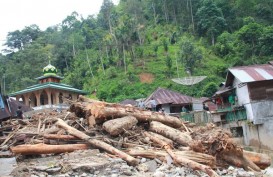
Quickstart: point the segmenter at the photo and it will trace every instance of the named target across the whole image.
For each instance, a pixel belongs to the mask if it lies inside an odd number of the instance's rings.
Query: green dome
[[[50,64],[47,65],[47,66],[43,68],[43,72],[44,76],[51,75],[56,75],[57,73],[57,69],[53,66]]]

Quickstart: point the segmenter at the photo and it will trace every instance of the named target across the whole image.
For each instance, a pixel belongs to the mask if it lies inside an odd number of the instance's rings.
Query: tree
[[[203,58],[201,50],[196,47],[189,39],[184,39],[181,44],[180,51],[181,60],[184,65],[186,71],[190,73],[191,74],[193,74],[194,70],[194,69],[196,66],[198,61],[199,61]]]
[[[213,82],[208,82],[210,83],[206,84],[202,91],[202,96],[206,97],[210,97],[218,90],[218,86],[217,84]]]
[[[251,48],[252,52],[252,56],[255,55],[258,50],[257,45],[259,41],[259,39],[262,35],[263,31],[263,26],[257,23],[253,22],[243,26],[237,33],[238,39],[241,40]]]
[[[215,38],[225,30],[226,26],[226,22],[222,14],[222,13],[221,9],[217,7],[215,3],[211,0],[203,0],[201,7],[198,10],[196,15],[197,15],[198,20],[197,24],[198,32],[200,36],[206,36],[212,39],[211,40],[212,45],[216,44],[215,43]]]

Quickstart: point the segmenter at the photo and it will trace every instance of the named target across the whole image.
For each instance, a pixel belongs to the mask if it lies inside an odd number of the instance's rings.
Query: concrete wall
[[[273,120],[273,100],[262,100],[260,101],[256,101],[251,103],[251,105],[253,112],[253,123],[256,124],[260,124],[267,123],[268,120]]]
[[[245,128],[246,135],[244,139],[245,139],[245,145],[257,147],[263,149],[269,150],[273,150],[273,127],[273,120],[269,120],[265,123],[260,125],[248,124],[246,124],[244,128]]]
[[[243,121],[233,122],[226,124],[222,125],[222,127],[228,130],[233,127],[242,127],[243,129],[243,135],[244,133],[243,139],[244,145],[248,146],[252,146],[260,149],[271,150],[273,150],[273,125],[273,120],[269,120],[265,123],[260,125],[255,125],[251,123],[248,121]]]

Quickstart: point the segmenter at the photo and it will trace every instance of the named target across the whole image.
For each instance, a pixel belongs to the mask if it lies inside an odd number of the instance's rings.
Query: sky
[[[47,27],[55,25],[62,22],[68,15],[75,11],[80,15],[81,15],[85,18],[89,15],[96,15],[99,11],[102,4],[103,0],[0,0],[0,50],[3,49],[3,45],[5,42],[8,33],[17,30],[22,30],[25,26],[29,26],[33,24],[38,25],[41,30],[45,30]],[[118,0],[111,0],[116,4],[120,1]]]

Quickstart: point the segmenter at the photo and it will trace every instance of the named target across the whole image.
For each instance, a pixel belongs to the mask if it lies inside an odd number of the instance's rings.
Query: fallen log
[[[153,136],[147,132],[144,132],[144,135],[148,137],[153,141],[157,143],[163,147],[173,159],[174,161],[175,162],[185,166],[191,168],[195,170],[199,170],[204,172],[208,174],[209,176],[214,177],[219,177],[217,173],[210,167],[193,161],[186,158],[178,158],[178,157],[174,152],[170,146],[170,145],[159,139]]]
[[[115,148],[110,145],[99,140],[93,139],[91,139],[91,137],[80,131],[66,124],[62,119],[58,119],[56,123],[55,124],[60,127],[64,129],[69,133],[72,135],[77,137],[85,141],[90,144],[90,145],[95,146],[113,154],[118,156],[129,163],[131,165],[136,165],[140,162],[138,160],[131,156]]]
[[[192,140],[188,132],[182,133],[182,132],[178,130],[168,126],[156,121],[152,121],[150,124],[150,126],[149,130],[156,133],[160,134],[174,141],[175,142],[180,144],[184,146],[189,146],[189,145]]]
[[[178,159],[179,158],[185,158],[196,162],[199,163],[210,166],[212,168],[216,168],[216,158],[210,155],[205,154],[192,151],[174,151],[174,152]],[[139,156],[141,157],[153,159],[155,158],[164,159],[168,154],[167,152],[160,150],[156,150],[150,149],[146,150],[134,149],[129,149],[129,151],[125,151],[130,155],[131,155],[135,157]],[[150,131],[149,133],[151,133]]]
[[[47,139],[54,139],[69,140],[77,140],[80,139],[76,137],[71,135],[65,135],[51,134],[44,134],[43,137]]]
[[[132,116],[126,116],[124,117],[115,119],[104,122],[102,128],[107,131],[110,135],[115,136],[116,136],[122,133],[126,130],[128,130],[130,129],[138,123],[136,122],[138,122],[136,118]]]
[[[161,122],[167,125],[178,128],[182,126],[182,122],[176,117],[160,114],[162,113],[147,111],[149,110],[144,110],[134,107],[121,105],[119,104],[111,104],[103,102],[94,102],[96,103],[91,103],[90,106],[91,114],[97,119],[95,119],[97,123],[100,123],[105,121],[105,119],[110,118],[117,118],[127,116],[133,116],[140,122],[145,122],[156,121]]]
[[[262,169],[264,169],[270,166],[271,164],[271,159],[269,155],[260,153],[247,151],[244,150],[243,152],[244,156],[245,156],[255,164]]]
[[[76,150],[90,149],[88,148],[90,147],[86,144],[75,144],[57,145],[50,145],[44,144],[40,143],[42,144],[28,145],[20,145],[13,147],[10,148],[12,153],[17,154],[25,155],[44,154],[62,153],[67,152],[72,152]]]
[[[223,159],[230,164],[235,165],[233,166],[244,168],[246,170],[251,171],[255,171],[260,172],[261,170],[260,168],[249,159],[242,153],[238,153],[238,150],[237,152],[231,151],[225,151],[220,154],[221,158]]]

